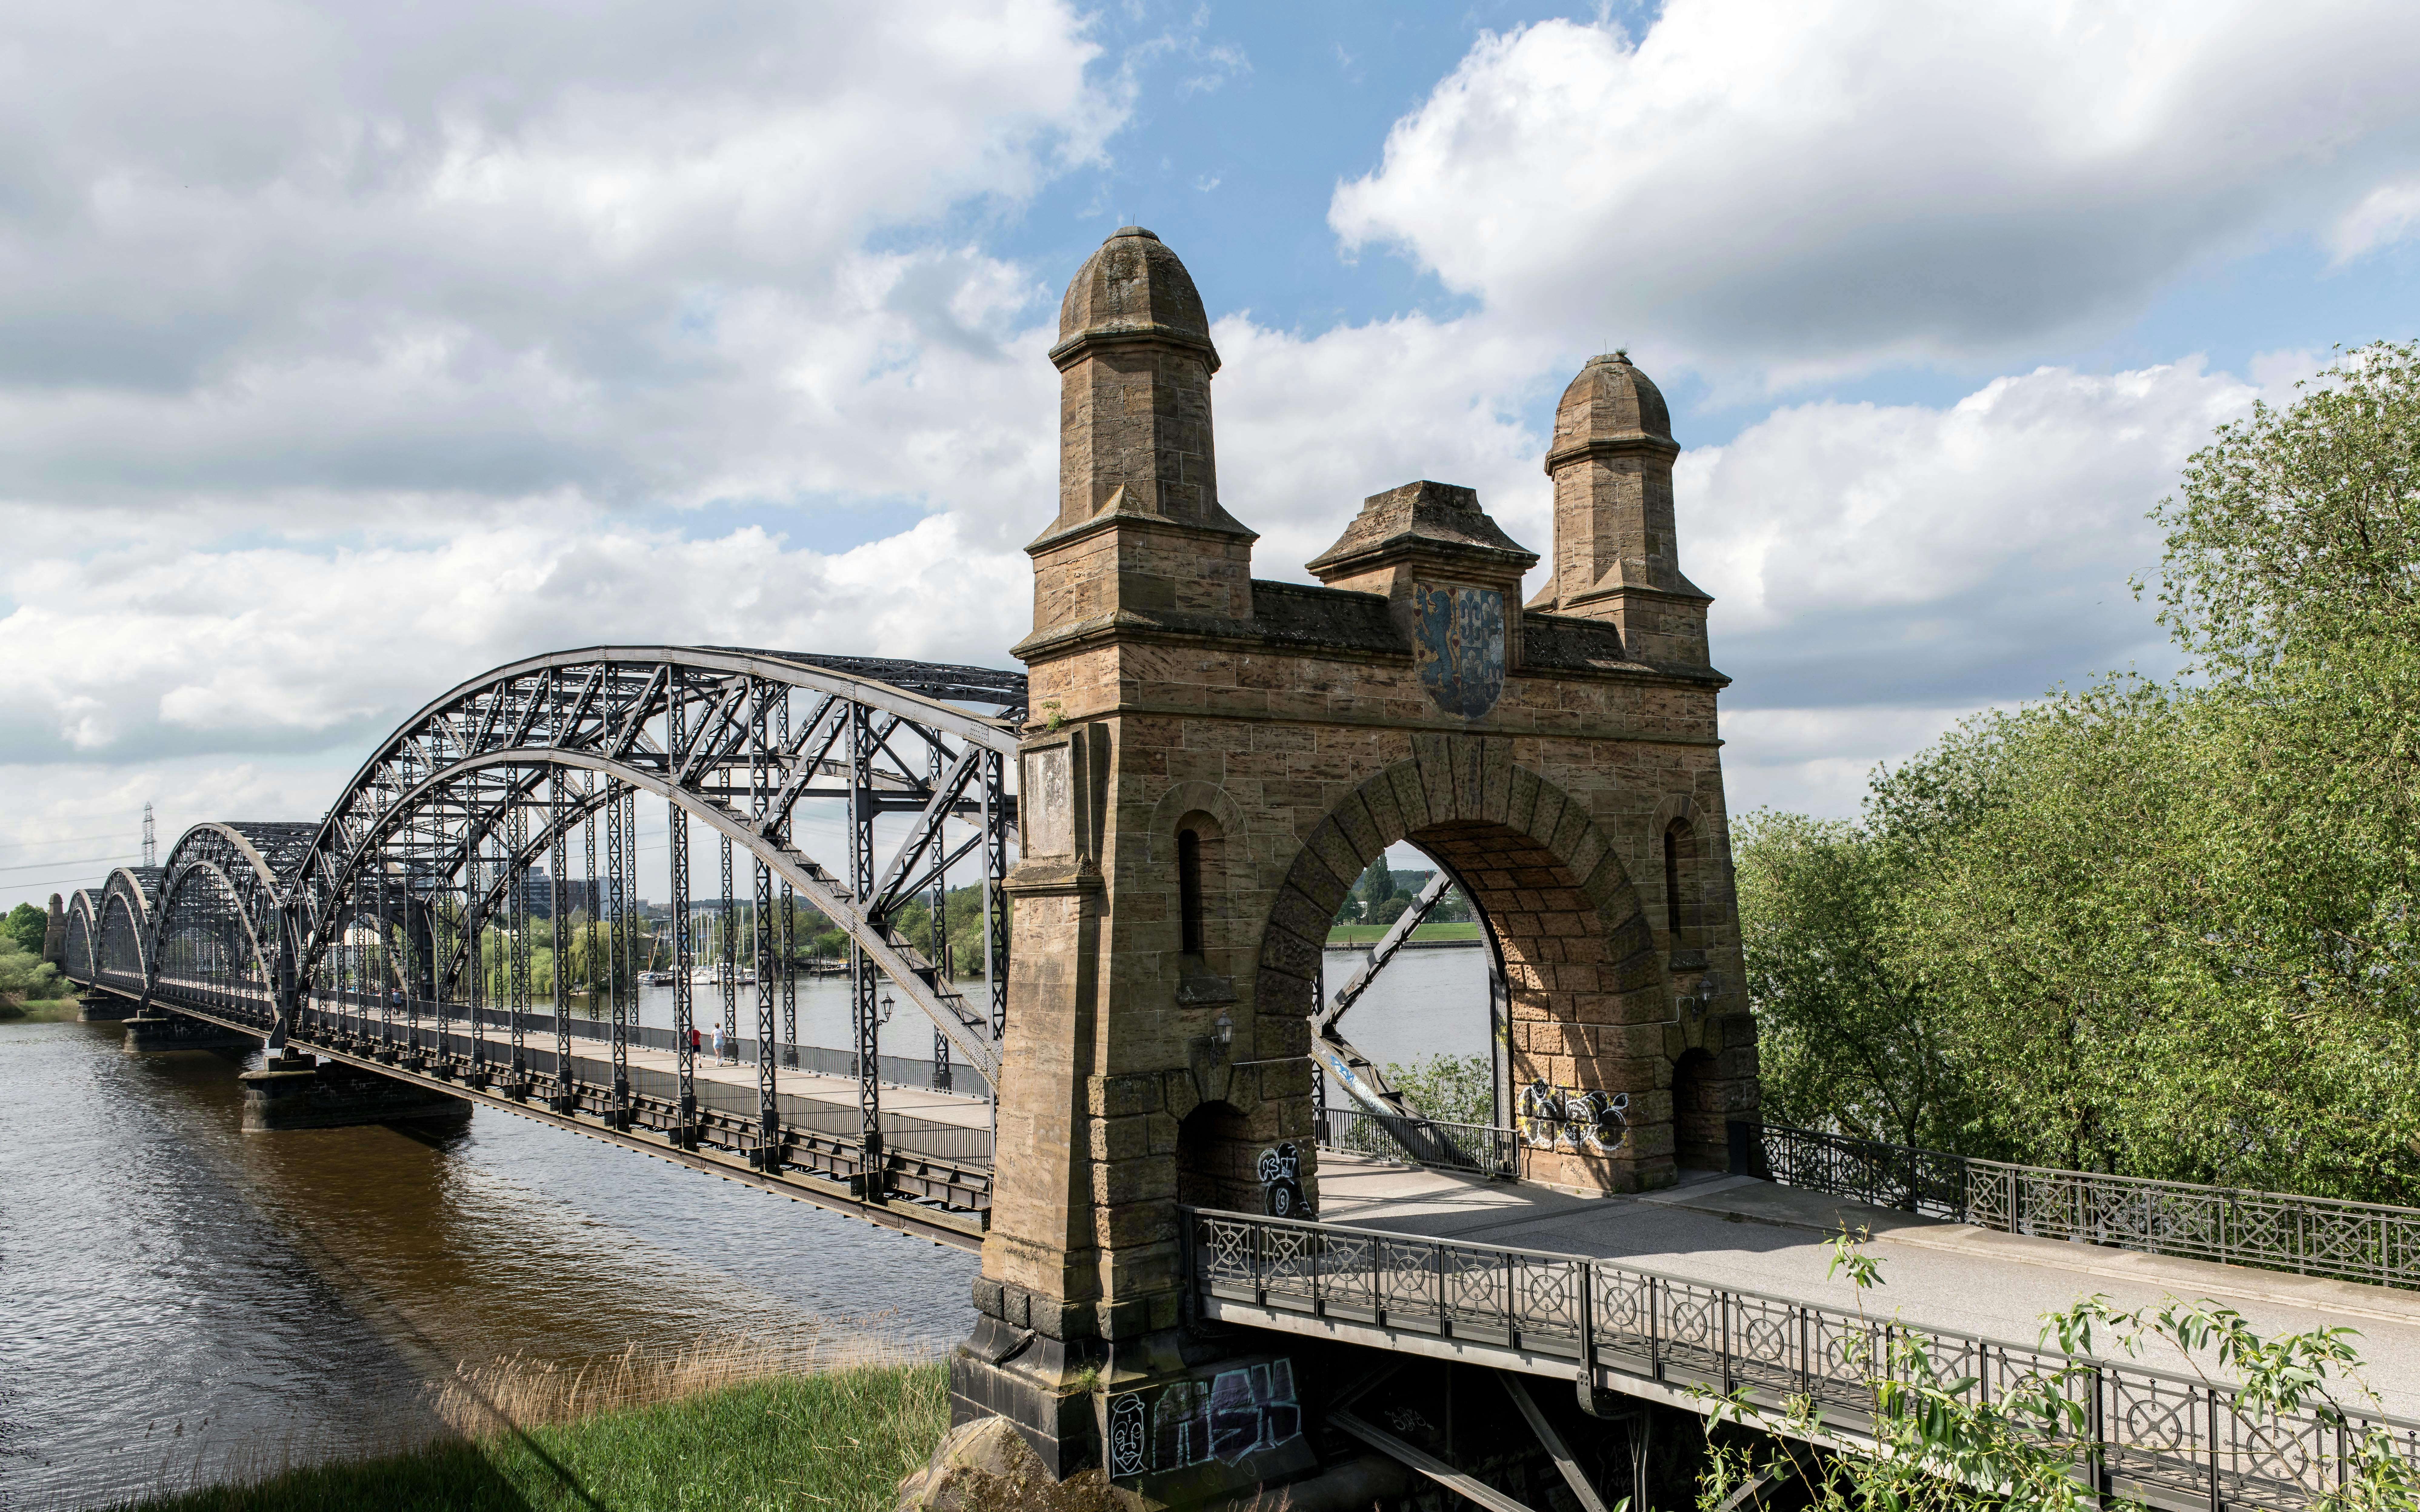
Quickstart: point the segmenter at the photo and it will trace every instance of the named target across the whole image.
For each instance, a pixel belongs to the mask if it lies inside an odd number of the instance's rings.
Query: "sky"
[[[1031,621],[1027,541],[1055,510],[1055,313],[1066,278],[1120,224],[1149,225],[1187,262],[1214,319],[1221,501],[1259,532],[1257,575],[1298,580],[1367,495],[1420,477],[1467,485],[1518,541],[1549,545],[1544,452],[1556,396],[1589,355],[1621,346],[1672,400],[1682,567],[1712,594],[1730,804],[1853,816],[1874,765],[1905,758],[1960,717],[2123,669],[2165,675],[2176,662],[2132,579],[2157,580],[2156,505],[2211,432],[2323,367],[2334,346],[2412,337],[2420,231],[2420,6],[1691,0],[1648,5],[777,4],[125,3],[0,8],[0,905],[88,882],[134,852],[142,804],[156,804],[162,844],[202,819],[318,818],[380,735],[442,689],[521,655],[607,641],[734,643],[1000,665]]]

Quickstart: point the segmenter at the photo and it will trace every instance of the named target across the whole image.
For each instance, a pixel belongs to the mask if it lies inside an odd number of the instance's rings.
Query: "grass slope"
[[[947,1426],[945,1365],[930,1361],[904,1366],[860,1367],[766,1381],[558,1425],[444,1442],[390,1458],[299,1469],[254,1485],[212,1488],[137,1504],[130,1512],[760,1512],[763,1508],[890,1512],[900,1478],[924,1462]]]

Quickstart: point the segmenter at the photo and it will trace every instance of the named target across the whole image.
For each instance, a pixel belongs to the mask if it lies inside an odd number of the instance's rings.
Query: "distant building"
[[[565,906],[570,911],[583,915],[592,919],[608,920],[619,918],[624,911],[624,892],[617,879],[607,877],[597,880],[594,900],[591,896],[589,883],[584,879],[566,879],[564,887]],[[632,899],[632,903],[642,912],[644,908],[644,900]]]

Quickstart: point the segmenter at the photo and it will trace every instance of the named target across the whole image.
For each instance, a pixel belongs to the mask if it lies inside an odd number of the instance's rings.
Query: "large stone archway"
[[[1361,870],[1400,841],[1414,843],[1442,863],[1470,894],[1504,963],[1512,1084],[1534,1098],[1543,1088],[1556,1107],[1576,1109],[1601,1092],[1602,1118],[1532,1118],[1520,1162],[1523,1177],[1581,1190],[1634,1191],[1673,1180],[1676,1139],[1669,1091],[1671,1065],[1690,1049],[1725,1051],[1723,1026],[1683,1012],[1673,995],[1640,899],[1611,840],[1580,801],[1514,758],[1514,742],[1505,737],[1420,733],[1411,738],[1412,756],[1379,771],[1348,793],[1314,827],[1284,877],[1261,946],[1256,1010],[1263,1017],[1305,1018],[1315,1005],[1308,968],[1336,910]]]
[[[1557,498],[1552,575],[1525,606],[1522,578],[1541,558],[1504,534],[1470,489],[1422,480],[1370,496],[1310,570],[1319,586],[1253,578],[1254,533],[1225,508],[1217,487],[1209,389],[1219,363],[1190,274],[1152,234],[1129,227],[1108,240],[1070,284],[1052,359],[1063,377],[1058,513],[1034,541],[1034,630],[1016,650],[1028,664],[1032,721],[1019,744],[1021,858],[1006,886],[1016,902],[992,1217],[976,1300],[984,1318],[953,1366],[956,1415],[1007,1414],[1061,1474],[1091,1462],[1101,1392],[1174,1377],[1204,1344],[1183,1330],[1179,1206],[1318,1201],[1310,1017],[1330,918],[1364,865],[1401,840],[1421,846],[1465,881],[1502,950],[1509,980],[1512,1072],[1555,1105],[1525,1156],[1523,1179],[1600,1193],[1652,1188],[1675,1178],[1672,1066],[1695,1051],[1697,1123],[1756,1106],[1755,1051],[1742,984],[1714,709],[1725,680],[1707,661],[1704,596],[1678,572],[1668,417],[1655,387],[1620,354],[1591,361],[1565,393],[1545,465]]]

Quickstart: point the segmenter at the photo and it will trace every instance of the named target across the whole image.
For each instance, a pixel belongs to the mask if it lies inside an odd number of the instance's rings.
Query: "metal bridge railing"
[[[2008,1232],[2403,1288],[2420,1288],[2420,1210],[2392,1206],[2024,1165],[1741,1119],[1730,1124],[1731,1169],[1784,1184]]]
[[[990,1094],[990,1086],[977,1068],[953,1058],[947,1088],[937,1087],[937,1062],[930,1058],[880,1055],[876,1061],[876,1078],[886,1085],[904,1088],[937,1089],[980,1101]],[[859,1058],[850,1051],[776,1041],[772,1043],[777,1066],[856,1080]],[[377,997],[344,993],[340,1011],[338,994],[315,994],[313,1001],[356,1025],[375,1028],[382,1009]],[[674,1029],[629,1025],[623,1031],[630,1046],[671,1053],[678,1049]],[[571,1039],[610,1043],[614,1030],[610,1020],[572,1016],[567,1021]],[[761,1042],[752,1035],[727,1041],[721,1064],[756,1066],[761,1060]],[[555,1036],[555,1021],[551,1013],[528,1011],[520,1017],[527,1039]],[[482,1028],[508,1032],[513,1019],[509,1011],[482,1008],[477,1014]],[[700,1022],[701,1059],[711,1064],[714,1040],[711,1024]],[[448,1022],[468,1025],[470,1016],[459,1005],[448,1004]],[[425,1000],[398,1011],[416,1006],[423,1018],[434,1018],[436,1004]]]
[[[510,1057],[509,1015],[480,1014],[481,1037],[474,1039],[468,1011],[451,1004],[441,1026],[434,1004],[421,1003],[417,1026],[370,995],[320,994],[301,1003],[291,1031],[302,1049],[331,1048],[375,1058],[417,1075],[423,1070],[443,1080],[468,1075],[479,1087],[504,1072]],[[878,1114],[888,1196],[976,1214],[989,1206],[992,1132],[883,1110]],[[862,1110],[856,1104],[777,1091],[775,1113],[785,1142],[784,1161],[814,1173],[862,1181]],[[233,988],[163,976],[153,987],[153,1002],[161,1011],[194,1014],[267,1036],[276,1024],[269,995],[257,982]],[[694,1078],[695,1145],[744,1155],[762,1143],[755,1129],[762,1113],[758,1088]],[[636,1119],[619,1126],[661,1130],[680,1122],[678,1077],[669,1071],[634,1064],[628,1068],[629,1102],[623,1108]],[[551,1015],[524,1014],[522,1059],[530,1095],[552,1095],[557,1066]],[[604,1116],[617,1107],[611,1060],[574,1054],[569,1081],[582,1112]],[[98,973],[94,980],[140,995],[143,982]],[[577,1036],[584,1046],[610,1041],[611,1024],[599,1037]]]
[[[432,1016],[414,1032],[408,1025],[362,1024],[359,1002],[349,1002],[341,1014],[320,998],[301,1011],[301,1026],[363,1032],[381,1042],[467,1057],[480,1052],[490,1064],[510,1046],[490,1036],[474,1044],[465,1014],[454,1013],[441,1035]],[[886,1149],[932,1160],[986,1165],[993,1159],[992,1133],[885,1110],[878,1115]],[[776,1101],[782,1125],[852,1143],[861,1131],[861,1113],[857,1104],[778,1091]],[[757,1088],[695,1077],[692,1092],[700,1108],[746,1120],[759,1114]],[[533,1074],[551,1078],[556,1073],[552,1015],[524,1014],[524,1060]],[[677,1102],[678,1076],[654,1068],[634,1065],[628,1070],[632,1091],[667,1102]],[[611,1062],[573,1054],[574,1078],[586,1085],[610,1088],[613,1079]],[[571,1019],[571,1037],[583,1043],[611,1042],[612,1025]],[[672,1030],[627,1027],[630,1042],[668,1051],[674,1048]],[[509,1027],[509,1015],[483,1010],[480,1016],[485,1028]],[[755,1041],[750,1039],[744,1063],[753,1065]],[[825,1050],[822,1055],[846,1058],[854,1077],[854,1057]],[[985,1085],[971,1068],[957,1067],[980,1085]],[[916,1062],[929,1078],[931,1061]],[[641,1041],[642,1031],[656,1038]]]
[[[2383,1416],[2309,1410],[2279,1414],[2241,1405],[2233,1390],[2178,1374],[1904,1323],[1584,1257],[1188,1208],[1181,1210],[1193,1294],[1261,1311],[1280,1329],[1293,1317],[1326,1320],[1321,1332],[1454,1341],[1459,1358],[1522,1357],[1523,1369],[1568,1362],[1575,1380],[1586,1369],[1596,1385],[1619,1388],[1622,1378],[1725,1394],[1739,1391],[1769,1409],[1799,1396],[1813,1400],[1832,1431],[1864,1432],[1874,1406],[1871,1380],[1901,1364],[1894,1341],[1920,1341],[1937,1384],[1972,1377],[1982,1400],[1996,1399],[2020,1383],[2056,1376],[2069,1398],[2085,1404],[2086,1430],[2066,1445],[2087,1485],[2165,1507],[2257,1507],[2298,1512],[2335,1492],[2358,1437],[2373,1428],[2390,1435],[2400,1454],[2420,1466],[2420,1425]],[[1254,1320],[1222,1309],[1226,1321]]]
[[[1514,1131],[1482,1125],[1382,1118],[1358,1108],[1331,1107],[1319,1110],[1316,1119],[1316,1140],[1320,1147],[1405,1164],[1471,1171],[1497,1178],[1516,1175],[1518,1137]]]

